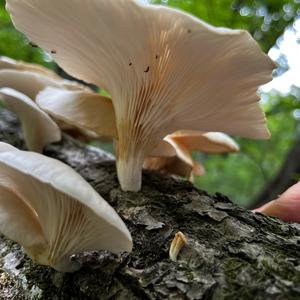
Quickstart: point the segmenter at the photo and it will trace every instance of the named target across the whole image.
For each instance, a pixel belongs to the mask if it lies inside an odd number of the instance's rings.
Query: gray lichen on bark
[[[144,172],[142,192],[137,193],[121,191],[118,184],[114,164],[111,156],[99,150],[85,146],[65,135],[62,142],[47,147],[45,154],[58,159],[72,166],[116,209],[131,231],[134,241],[134,248],[132,254],[124,254],[118,257],[106,252],[94,252],[75,256],[83,265],[81,270],[72,274],[62,274],[44,266],[38,266],[27,257],[20,246],[2,237],[0,241],[0,299],[234,299],[300,299],[300,226],[296,224],[287,224],[275,219],[252,213],[236,206],[226,197],[220,194],[212,196],[197,189],[187,181],[160,175],[156,173]],[[18,123],[13,115],[2,109],[0,113],[0,140],[24,149],[24,144]],[[181,250],[177,262],[172,262],[168,256],[169,246],[177,231],[184,232],[189,245]]]

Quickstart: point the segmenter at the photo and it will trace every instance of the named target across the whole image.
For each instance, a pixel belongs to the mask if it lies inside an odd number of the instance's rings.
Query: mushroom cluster
[[[107,115],[108,109],[105,110],[105,106],[112,107],[110,99],[105,98],[94,92],[87,87],[76,82],[63,79],[47,68],[38,65],[21,62],[5,57],[0,57],[0,99],[6,107],[15,113],[21,121],[25,140],[28,149],[32,151],[41,152],[46,145],[61,140],[61,129],[73,135],[89,139],[101,136],[110,136],[115,134],[114,129],[109,128],[109,122],[114,123],[114,116]],[[98,113],[98,118],[94,120],[94,126],[89,131],[86,126],[81,129],[81,120],[84,116],[76,111],[73,113],[68,111],[69,107],[65,107],[64,113],[71,113],[72,117],[68,122],[64,122],[65,118],[59,116],[53,120],[38,106],[37,99],[40,92],[47,91],[44,95],[48,95],[48,89],[56,91],[52,95],[54,101],[61,93],[67,99],[80,97],[90,103],[90,99],[96,99],[103,105],[103,109]],[[58,99],[60,103],[63,104],[64,99]],[[97,128],[94,127],[97,122]],[[101,112],[103,117],[101,118]]]
[[[183,12],[171,8],[141,3],[131,0],[110,1],[104,0],[77,1],[71,0],[6,0],[6,6],[17,29],[26,34],[31,41],[46,50],[63,69],[75,77],[103,88],[110,93],[115,116],[116,137],[118,142],[117,157],[117,172],[122,189],[126,191],[138,191],[141,187],[141,172],[145,159],[166,136],[180,130],[192,130],[204,132],[221,132],[250,138],[265,139],[270,136],[265,123],[265,117],[258,103],[257,88],[270,80],[274,64],[270,58],[262,52],[258,45],[246,31],[216,28]],[[81,97],[72,97],[72,109],[80,111],[80,116],[88,116],[93,109],[93,119],[86,120],[87,126],[101,118],[102,105],[101,101],[83,101]]]
[[[60,162],[37,153],[21,151],[7,144],[0,142],[0,232],[23,246],[26,252],[32,259],[41,264],[50,266],[61,272],[73,272],[80,267],[77,262],[70,259],[70,255],[92,250],[108,250],[116,254],[125,251],[132,251],[132,241],[131,236],[126,226],[112,207],[78,174],[68,166]]]

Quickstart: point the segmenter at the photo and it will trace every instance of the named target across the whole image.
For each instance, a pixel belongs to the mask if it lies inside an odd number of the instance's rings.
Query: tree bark
[[[80,271],[70,274],[59,273],[47,267],[36,265],[24,253],[21,247],[3,237],[0,238],[0,299],[175,299],[295,299],[300,299],[300,226],[296,224],[286,224],[276,219],[253,213],[236,206],[226,197],[220,194],[212,196],[195,188],[190,182],[144,171],[142,192],[121,192],[117,180],[114,163],[110,155],[94,148],[85,146],[65,135],[62,142],[47,147],[45,154],[63,161],[74,168],[113,206],[127,224],[134,238],[134,248],[131,254],[122,254],[119,258],[107,252],[93,252],[75,256],[83,265]],[[24,145],[18,123],[12,114],[2,109],[0,113],[0,140],[24,149]],[[188,243],[181,251],[176,262],[171,261],[168,254],[170,243],[178,231],[184,232]]]
[[[280,169],[277,174],[264,188],[259,194],[256,198],[253,204],[254,208],[258,207],[270,201],[275,199],[287,189],[294,184],[298,182],[297,176],[299,178],[300,170],[300,163],[299,159],[300,155],[300,139],[296,141],[296,142],[292,148],[288,153]]]

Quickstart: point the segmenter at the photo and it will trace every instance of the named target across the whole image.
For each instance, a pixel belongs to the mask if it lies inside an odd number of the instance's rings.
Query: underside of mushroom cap
[[[145,169],[157,170],[163,173],[177,175],[187,177],[194,175],[200,176],[204,175],[205,171],[202,165],[192,158],[192,151],[197,151],[207,153],[222,153],[235,152],[239,151],[239,147],[235,141],[227,135],[219,132],[210,132],[206,133],[197,131],[186,130],[184,131],[178,131],[164,138],[164,139],[145,161],[143,165]]]
[[[0,212],[6,214],[6,220],[4,224],[0,222],[0,230],[9,237],[17,241],[24,246],[29,255],[35,260],[41,264],[49,265],[59,271],[74,271],[78,266],[69,261],[70,255],[90,250],[107,250],[117,253],[124,251],[131,251],[132,245],[132,240],[128,230],[123,222],[111,206],[93,190],[84,179],[69,167],[60,162],[36,153],[20,151],[16,149],[11,150],[4,143],[0,143],[0,190],[8,191],[3,199],[10,199],[29,208],[22,214],[24,209],[11,208],[13,202],[2,201],[0,196]],[[30,229],[38,223],[44,243],[40,243],[40,237],[36,243],[28,245],[27,236],[37,236],[36,230],[28,233],[24,239],[12,230],[7,230],[7,222],[16,222],[15,228],[22,227]],[[26,220],[32,211],[33,216]],[[17,214],[21,214],[20,221]]]
[[[141,170],[144,159],[166,135],[178,130],[219,131],[251,138],[269,138],[269,133],[265,124],[265,118],[258,103],[257,88],[270,80],[274,64],[263,52],[247,32],[213,27],[185,13],[166,7],[141,4],[135,1],[121,0],[115,1],[91,0],[87,3],[77,0],[23,0],[7,0],[7,8],[16,27],[53,56],[60,66],[72,75],[85,81],[93,83],[109,91],[114,105],[119,141],[119,146],[117,167],[119,179],[124,190],[139,190],[141,178],[123,178],[127,176],[141,176]],[[130,186],[125,186],[122,182],[128,182]],[[127,170],[133,166],[136,170]]]
[[[80,90],[70,91],[63,89],[51,88],[47,88],[36,96],[36,102],[39,106],[42,109],[54,118],[65,123],[85,131],[89,131],[94,134],[94,137],[99,137],[104,136],[113,138],[117,138],[117,134],[115,114],[111,99],[98,95],[100,94]]]

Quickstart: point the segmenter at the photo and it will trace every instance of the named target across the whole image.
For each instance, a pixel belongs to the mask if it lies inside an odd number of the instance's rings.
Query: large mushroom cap
[[[132,245],[132,240],[128,230],[123,222],[114,210],[102,197],[98,195],[84,179],[72,169],[63,163],[36,153],[21,151],[0,142],[0,231],[12,239],[22,244],[29,255],[39,263],[49,265],[60,271],[73,271],[76,266],[69,259],[70,255],[89,250],[107,250],[117,253],[124,251],[131,251]]]
[[[29,98],[25,95],[12,89],[6,88],[0,88],[0,102],[2,101],[7,108],[18,116],[21,122],[24,138],[26,142],[27,148],[32,151],[41,152],[46,145],[51,143],[61,141],[61,133],[59,128],[53,120],[44,112]]]
[[[139,190],[141,186],[141,169],[145,158],[165,136],[179,130],[193,130],[222,132],[252,138],[268,138],[269,134],[265,122],[265,117],[258,103],[257,88],[270,80],[275,65],[261,50],[252,37],[245,31],[216,28],[183,12],[166,7],[142,4],[135,1],[123,0],[114,1],[100,0],[83,1],[79,0],[6,0],[7,8],[16,27],[23,32],[34,42],[53,55],[57,63],[71,75],[104,88],[111,94],[116,116],[116,125],[118,133],[118,159],[117,163],[118,175],[123,190]]]

